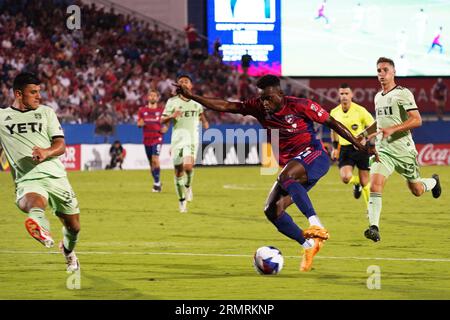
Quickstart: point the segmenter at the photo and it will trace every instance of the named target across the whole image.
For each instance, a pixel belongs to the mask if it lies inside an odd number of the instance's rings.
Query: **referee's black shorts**
[[[338,164],[339,168],[343,167],[348,165],[353,167],[356,165],[358,169],[363,170],[369,170],[369,155],[365,152],[356,150],[352,145],[347,145],[345,146],[341,146],[340,149],[339,160]]]

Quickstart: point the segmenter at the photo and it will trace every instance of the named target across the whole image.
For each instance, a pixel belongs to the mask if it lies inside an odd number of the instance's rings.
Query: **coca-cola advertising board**
[[[432,165],[450,165],[450,144],[417,144],[416,146],[418,153],[417,160],[418,158],[419,165],[423,166]]]

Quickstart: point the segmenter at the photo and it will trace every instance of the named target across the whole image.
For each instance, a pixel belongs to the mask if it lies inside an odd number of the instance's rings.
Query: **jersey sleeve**
[[[418,106],[417,106],[413,95],[411,91],[405,88],[399,96],[399,98],[397,102],[399,107],[401,107],[406,111],[410,111],[419,109],[418,108]]]
[[[238,102],[237,104],[239,109],[235,112],[244,115],[254,115],[258,113],[258,111],[262,105],[261,99],[257,98],[251,98],[253,99],[249,99],[242,102]]]
[[[166,104],[162,115],[165,116],[169,116],[173,114],[174,112],[174,107],[173,100],[171,99],[169,99]]]
[[[137,117],[138,121],[142,119],[143,119],[142,114],[142,108],[139,108],[137,115]]]
[[[304,115],[307,118],[315,122],[322,124],[327,120],[328,120],[330,116],[328,112],[324,109],[317,103],[310,100],[309,100],[306,105],[304,104],[297,108],[300,114]]]
[[[203,113],[204,112],[204,108],[203,105],[199,104],[201,103],[196,102],[197,104],[199,115]]]
[[[61,125],[57,117],[55,112],[51,108],[47,108],[47,122],[48,120],[47,127],[47,134],[50,139],[50,140],[57,137],[64,137],[64,133],[62,129]]]

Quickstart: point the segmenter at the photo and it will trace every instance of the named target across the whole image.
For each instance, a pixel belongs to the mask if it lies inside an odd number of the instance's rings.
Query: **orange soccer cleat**
[[[316,225],[311,225],[309,228],[304,230],[303,233],[304,238],[308,239],[313,238],[319,238],[323,240],[327,240],[329,238],[329,234],[327,230],[326,229]]]
[[[304,249],[304,251],[300,267],[300,271],[305,272],[310,271],[312,267],[313,261],[314,256],[317,254],[323,245],[323,240],[318,238],[315,238],[313,247],[308,249]]]
[[[25,225],[26,229],[31,236],[38,241],[44,245],[45,247],[50,248],[54,245],[54,241],[52,238],[50,233],[46,230],[41,227],[35,220],[31,218],[27,218],[25,221]]]

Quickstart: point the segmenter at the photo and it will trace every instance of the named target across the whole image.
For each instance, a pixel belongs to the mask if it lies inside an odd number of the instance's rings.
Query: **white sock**
[[[308,218],[310,225],[315,225],[320,227],[323,228],[323,226],[320,221],[317,215],[314,215]]]
[[[303,248],[308,249],[313,247],[314,245],[314,239],[305,239],[305,241],[302,245]]]
[[[369,225],[374,225],[378,227],[379,225],[380,217],[382,206],[382,194],[380,193],[372,192],[371,191],[368,205],[368,209]]]
[[[437,182],[434,178],[422,178],[418,180],[424,185],[424,188],[425,192],[430,191],[434,188]]]

